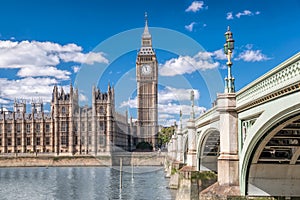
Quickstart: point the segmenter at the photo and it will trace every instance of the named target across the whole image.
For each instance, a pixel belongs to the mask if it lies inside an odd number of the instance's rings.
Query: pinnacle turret
[[[144,31],[142,35],[142,47],[151,47],[152,49],[152,40],[151,35],[149,31],[148,24],[148,20],[147,13],[145,13],[145,24]]]
[[[145,12],[145,24],[144,31],[142,36],[143,40],[145,38],[151,38],[151,35],[149,31],[148,25],[148,21],[147,12]]]

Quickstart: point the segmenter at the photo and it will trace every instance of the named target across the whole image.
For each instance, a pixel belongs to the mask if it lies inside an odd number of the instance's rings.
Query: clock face
[[[146,64],[147,65],[143,65],[142,68],[142,70],[141,71],[143,75],[147,75],[151,74],[152,70],[151,66]]]

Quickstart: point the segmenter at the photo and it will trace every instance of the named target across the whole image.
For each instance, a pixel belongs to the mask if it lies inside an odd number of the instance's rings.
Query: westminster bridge
[[[225,90],[223,94],[218,94],[216,102],[211,109],[195,119],[192,113],[185,128],[179,125],[168,145],[169,158],[174,162],[182,163],[190,167],[189,169],[200,171],[213,171],[217,173],[217,183],[202,191],[217,190],[216,187],[221,187],[233,195],[260,196],[278,196],[291,198],[300,196],[300,80],[300,53],[298,53],[237,92]]]

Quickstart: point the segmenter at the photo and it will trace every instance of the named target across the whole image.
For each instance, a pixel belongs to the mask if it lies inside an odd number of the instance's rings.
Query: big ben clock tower
[[[137,91],[138,115],[137,126],[138,142],[146,141],[147,142],[152,143],[153,147],[157,142],[157,134],[158,128],[157,123],[158,119],[157,110],[158,97],[157,96],[158,74],[158,65],[156,55],[152,47],[152,38],[149,32],[148,25],[147,14],[145,14],[145,26],[143,34],[142,33],[141,49],[139,50],[136,62],[136,69]]]

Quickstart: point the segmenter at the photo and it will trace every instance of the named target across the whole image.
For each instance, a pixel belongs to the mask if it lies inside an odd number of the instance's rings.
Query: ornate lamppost
[[[234,47],[234,41],[232,31],[231,33],[229,25],[227,31],[225,34],[226,42],[224,45],[224,52],[227,56],[228,62],[226,63],[228,67],[228,75],[225,79],[225,93],[233,93],[235,92],[234,79],[231,73],[231,68],[232,64],[231,60],[232,54]]]

